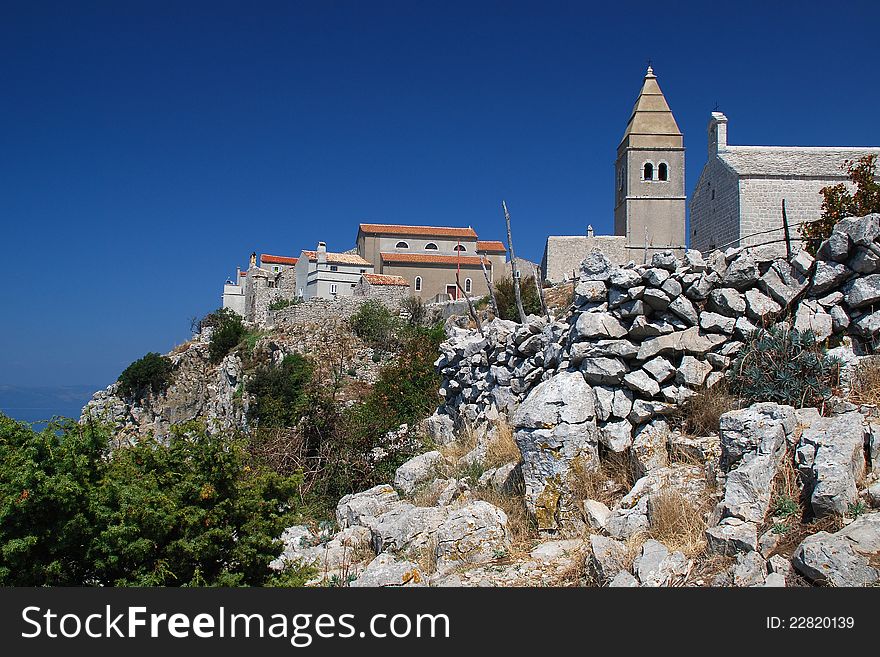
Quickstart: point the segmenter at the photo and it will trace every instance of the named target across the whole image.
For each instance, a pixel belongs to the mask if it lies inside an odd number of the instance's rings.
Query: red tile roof
[[[362,275],[366,281],[373,285],[407,286],[410,286],[406,279],[401,276],[376,274],[366,273]]]
[[[480,258],[475,256],[437,255],[409,253],[385,253],[384,251],[381,255],[382,261],[390,263],[406,263],[437,264],[455,266],[459,263],[464,266],[480,266]],[[491,268],[491,262],[485,262],[487,268]]]
[[[247,271],[241,271],[240,274],[242,276],[247,276]]]
[[[361,223],[360,229],[363,233],[373,235],[377,234],[398,235],[425,236],[452,238],[476,238],[477,234],[472,228],[419,226],[406,225],[373,224]]]
[[[332,264],[356,265],[367,266],[372,266],[372,264],[356,254],[340,253],[335,253],[327,252],[327,263]],[[305,250],[301,253],[310,260],[309,261],[315,262],[317,259],[316,251],[307,251]]]
[[[299,259],[295,257],[276,256],[268,254],[261,254],[260,259],[260,263],[295,265]]]
[[[506,253],[506,249],[503,243],[499,241],[477,241],[477,251],[489,252]]]

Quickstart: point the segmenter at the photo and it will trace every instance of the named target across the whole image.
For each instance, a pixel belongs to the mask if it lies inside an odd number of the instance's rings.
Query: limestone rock
[[[747,307],[746,313],[749,319],[760,324],[771,319],[782,310],[781,306],[775,301],[756,289],[750,289],[745,292]]]
[[[595,399],[592,390],[579,372],[562,372],[548,380],[540,383],[534,388],[513,416],[512,422],[515,427],[533,429],[553,427],[561,423],[572,424],[583,423],[595,416]]]
[[[510,533],[507,527],[508,518],[502,510],[485,501],[475,501],[468,505],[452,511],[436,531],[437,545],[436,549],[437,567],[441,572],[461,563],[473,564],[491,561],[499,555],[506,553],[510,546]]]
[[[578,340],[601,338],[623,338],[627,333],[627,329],[619,320],[609,313],[591,313],[587,312],[580,314],[575,325],[575,332]]]
[[[830,585],[837,587],[866,586],[873,584],[878,580],[878,572],[868,564],[867,558],[855,551],[847,539],[822,531],[807,537],[795,550],[792,560],[795,569],[812,582]]]
[[[439,451],[431,451],[412,458],[400,466],[395,473],[394,486],[405,494],[409,494],[415,491],[418,486],[433,477],[437,466],[443,459]]]
[[[389,553],[382,553],[372,560],[366,568],[349,586],[354,587],[405,587],[426,586],[425,579],[418,566],[413,562],[399,559]]]
[[[660,387],[656,380],[650,376],[642,369],[629,373],[624,376],[624,383],[631,389],[645,396],[650,397],[658,395],[660,391]]]
[[[723,520],[717,525],[706,530],[707,546],[709,551],[716,554],[733,555],[739,552],[753,551],[757,549],[757,527],[754,523],[746,522],[740,519],[731,517]]]
[[[856,482],[863,476],[865,469],[864,449],[865,431],[862,415],[856,411],[833,417],[817,419],[804,429],[796,453],[799,471],[806,477],[812,489],[810,500],[813,511],[817,517],[846,514],[850,505],[856,502],[858,493]]]
[[[337,505],[336,514],[337,523],[341,529],[353,526],[369,526],[368,520],[374,519],[392,509],[401,503],[398,494],[393,487],[387,484],[383,484],[362,492],[347,495],[340,499]]]
[[[859,277],[853,280],[845,294],[845,299],[848,305],[852,308],[858,308],[872,304],[880,300],[880,274],[873,274],[871,275]]]
[[[707,376],[712,370],[712,365],[689,355],[684,355],[676,375],[676,382],[693,387],[702,386]]]
[[[700,327],[707,332],[732,334],[735,328],[736,320],[732,317],[728,317],[721,314],[707,311],[700,314]]]
[[[606,281],[610,278],[612,270],[612,264],[600,249],[593,249],[584,259],[581,263],[580,281],[584,282],[589,281]]]
[[[604,583],[608,581],[622,570],[626,570],[629,564],[625,563],[627,552],[626,546],[623,542],[596,534],[589,536],[590,548],[590,567],[599,582]]]
[[[599,442],[613,452],[622,452],[629,448],[632,443],[632,426],[628,420],[624,419],[609,421],[599,427],[598,436]]]
[[[682,352],[697,355],[703,355],[726,340],[725,336],[712,334],[701,334],[698,327],[692,327],[685,330],[645,340],[640,346],[637,356],[638,360],[647,360],[655,356]]]

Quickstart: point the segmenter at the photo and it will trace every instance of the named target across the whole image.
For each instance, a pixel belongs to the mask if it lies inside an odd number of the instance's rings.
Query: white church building
[[[849,180],[844,166],[847,160],[856,160],[868,154],[880,154],[879,147],[803,147],[781,146],[736,146],[728,144],[728,118],[722,113],[713,111],[708,129],[708,158],[690,200],[690,247],[704,252],[731,246],[743,246],[772,242],[781,250],[785,249],[782,215],[782,202],[784,198],[792,243],[799,245],[797,225],[820,218],[823,198],[820,189]]]

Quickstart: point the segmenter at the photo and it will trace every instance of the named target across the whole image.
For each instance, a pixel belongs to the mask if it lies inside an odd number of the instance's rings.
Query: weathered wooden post
[[[510,254],[511,268],[511,274],[513,279],[513,283],[517,308],[520,318],[522,324],[526,324],[527,318],[522,302],[519,274],[516,263],[514,248],[512,242],[512,238],[510,214],[506,205],[506,201],[502,200],[502,206],[506,222],[508,242],[508,249]]]

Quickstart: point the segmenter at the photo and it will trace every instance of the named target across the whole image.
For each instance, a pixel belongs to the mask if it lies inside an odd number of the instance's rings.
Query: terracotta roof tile
[[[278,256],[267,254],[261,254],[260,259],[260,263],[278,264],[295,265],[299,259],[295,257]]]
[[[455,266],[459,263],[464,266],[480,266],[480,258],[476,256],[435,255],[410,253],[386,253],[382,252],[381,257],[384,262],[395,263],[437,264]],[[491,268],[491,262],[485,262],[487,268]]]
[[[371,285],[407,286],[408,288],[409,284],[406,279],[401,276],[366,273],[362,275]]]
[[[506,253],[506,249],[503,243],[499,241],[477,241],[477,251],[491,252]]]
[[[355,254],[341,253],[335,253],[327,252],[327,263],[332,264],[357,265],[366,266],[371,266],[373,264]],[[317,261],[317,256],[316,251],[309,251],[305,250],[301,253],[312,262]]]
[[[472,228],[452,227],[444,227],[401,225],[377,224],[361,223],[360,230],[366,234],[376,234],[426,236],[454,238],[457,237],[476,238],[477,234]]]

